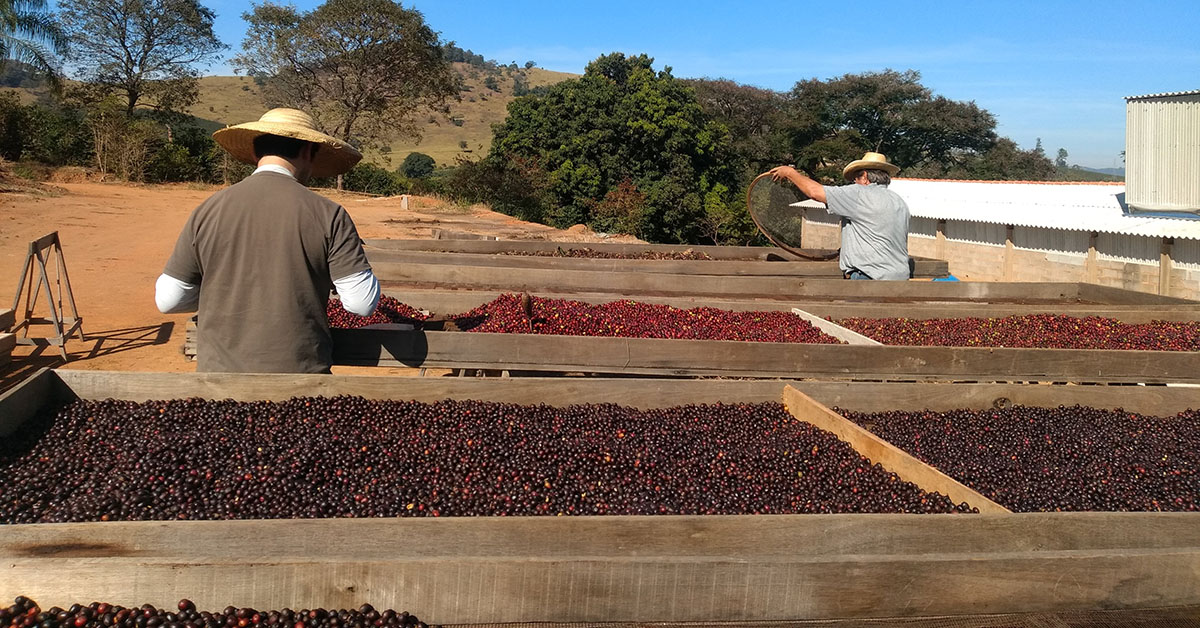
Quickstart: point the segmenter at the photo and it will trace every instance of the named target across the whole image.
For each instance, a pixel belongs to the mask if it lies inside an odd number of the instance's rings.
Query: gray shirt
[[[875,184],[863,185],[856,183],[838,187],[824,186],[828,213],[842,217],[842,240],[839,266],[844,271],[856,268],[876,280],[906,280],[910,277],[907,243],[910,211],[901,197],[886,187]]]

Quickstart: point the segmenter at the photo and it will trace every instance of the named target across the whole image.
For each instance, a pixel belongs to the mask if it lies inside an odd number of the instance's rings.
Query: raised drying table
[[[30,595],[46,606],[95,599],[121,604],[150,603],[163,607],[187,596],[204,609],[228,604],[258,608],[355,607],[363,603],[406,610],[435,623],[758,621],[1150,608],[1200,604],[1200,521],[1195,513],[1046,513],[979,515],[828,515],[484,518],[155,522],[21,525],[6,527],[0,539],[0,596]],[[447,398],[554,404],[616,402],[645,408],[703,402],[779,401],[783,382],[588,380],[457,380],[336,376],[157,374],[45,370],[0,398],[0,426],[15,430],[33,411],[75,398],[164,399],[192,397],[249,400],[344,394],[435,402]],[[864,411],[902,408],[985,408],[997,403],[1083,404],[1165,414],[1200,405],[1200,390],[1174,388],[911,384],[841,384],[800,382],[795,387],[824,404]]]

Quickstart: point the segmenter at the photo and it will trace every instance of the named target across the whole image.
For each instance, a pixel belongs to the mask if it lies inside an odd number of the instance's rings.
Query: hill
[[[490,145],[492,124],[501,122],[507,114],[507,106],[514,98],[518,80],[522,80],[529,89],[552,84],[578,76],[573,74],[550,71],[538,68],[511,70],[506,69],[492,70],[462,63],[453,63],[463,80],[462,101],[451,104],[449,119],[439,114],[427,116],[421,123],[422,135],[420,140],[409,138],[396,140],[382,153],[367,153],[367,159],[390,169],[397,167],[410,152],[418,151],[430,155],[440,165],[452,165],[458,157],[473,158],[485,155]],[[214,130],[227,125],[257,119],[264,110],[261,88],[251,78],[238,76],[211,76],[200,78],[199,99],[189,111],[201,126]]]
[[[1123,179],[1125,176],[1125,168],[1093,168],[1078,166],[1082,169],[1091,172],[1110,175],[1119,177]]]
[[[1057,175],[1056,179],[1060,181],[1078,181],[1087,182],[1091,181],[1108,182],[1116,182],[1125,180],[1123,172],[1120,175],[1108,173],[1088,168],[1083,168],[1078,166],[1062,167],[1057,167]]]

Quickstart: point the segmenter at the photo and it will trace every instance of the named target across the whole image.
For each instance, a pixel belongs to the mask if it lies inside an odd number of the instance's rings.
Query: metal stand
[[[13,302],[14,313],[22,311],[19,307],[23,291],[26,297],[22,318],[18,320],[12,330],[15,335],[20,329],[25,332],[15,340],[20,344],[44,346],[57,345],[65,362],[68,358],[64,343],[77,331],[79,340],[85,340],[82,328],[82,319],[79,315],[72,292],[59,236],[57,231],[31,242]],[[28,337],[29,329],[34,323],[53,324],[56,335],[52,337]],[[33,317],[35,303],[43,286],[46,294],[46,302],[50,310],[50,317]],[[46,262],[52,256],[55,263],[55,281],[52,287]],[[69,317],[63,305],[64,283],[67,303],[70,307]],[[54,286],[57,286],[57,306],[54,297]]]

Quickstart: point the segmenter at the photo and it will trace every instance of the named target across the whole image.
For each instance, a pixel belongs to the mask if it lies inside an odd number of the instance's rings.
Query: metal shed
[[[1127,204],[1131,212],[1138,213],[1172,215],[1184,214],[1200,215],[1200,90],[1126,97],[1127,126],[1126,133],[1126,158]]]

